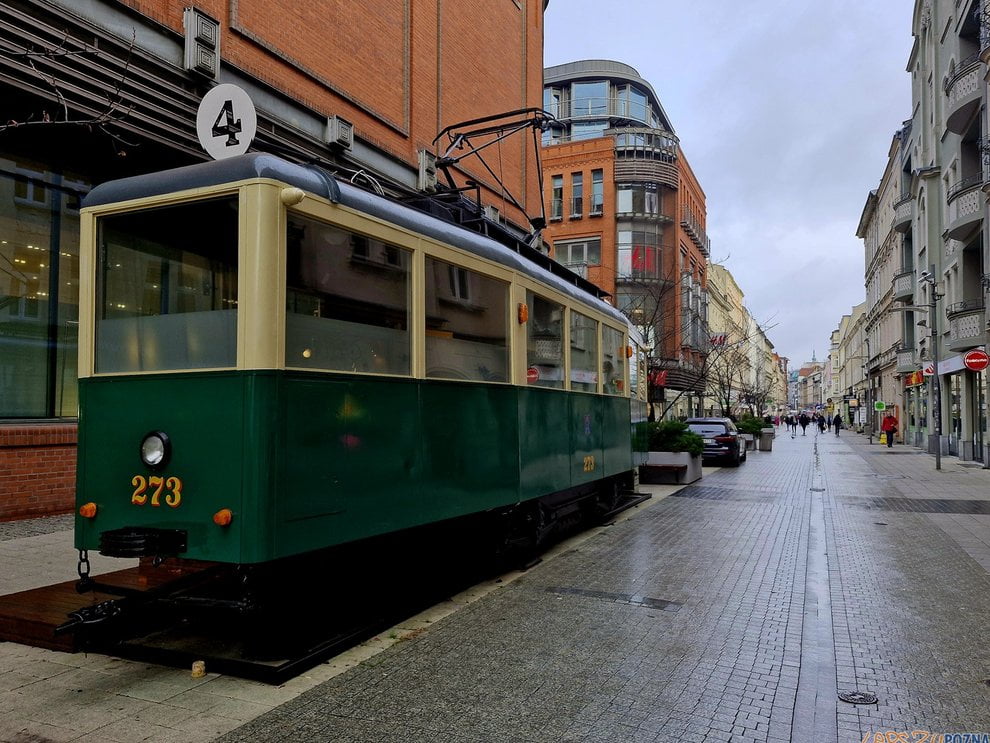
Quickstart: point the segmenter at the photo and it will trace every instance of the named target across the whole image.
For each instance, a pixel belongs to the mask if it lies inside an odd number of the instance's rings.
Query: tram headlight
[[[140,452],[141,459],[145,465],[154,469],[159,469],[164,467],[167,463],[171,454],[171,446],[169,438],[164,432],[158,431],[154,431],[145,435],[141,443]]]

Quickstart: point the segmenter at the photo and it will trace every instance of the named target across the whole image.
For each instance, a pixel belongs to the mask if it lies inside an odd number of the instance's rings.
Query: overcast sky
[[[551,0],[545,15],[545,64],[549,66],[582,59],[610,59],[632,65],[655,89],[707,198],[707,231],[712,243],[712,260],[724,263],[745,293],[745,302],[781,355],[789,357],[792,369],[816,355],[820,361],[828,355],[830,334],[852,307],[864,300],[864,246],[855,233],[869,192],[879,185],[893,135],[911,115],[910,76],[905,70],[911,47],[912,0],[765,0],[668,3],[661,0]]]

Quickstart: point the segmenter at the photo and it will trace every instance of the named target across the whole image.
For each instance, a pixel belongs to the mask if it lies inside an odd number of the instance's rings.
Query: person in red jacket
[[[881,426],[881,430],[886,434],[886,443],[888,448],[892,448],[894,438],[898,428],[898,420],[892,413],[888,412],[882,421]]]

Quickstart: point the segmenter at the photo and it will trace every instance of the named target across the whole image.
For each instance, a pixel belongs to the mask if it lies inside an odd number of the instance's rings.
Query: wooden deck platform
[[[56,636],[54,631],[56,627],[66,622],[70,613],[86,606],[94,605],[119,596],[98,591],[81,594],[76,591],[76,580],[0,596],[0,640],[65,652],[75,652],[79,649],[73,633]],[[148,590],[204,568],[201,564],[167,565],[157,568],[145,565],[93,577],[100,583],[132,590]]]

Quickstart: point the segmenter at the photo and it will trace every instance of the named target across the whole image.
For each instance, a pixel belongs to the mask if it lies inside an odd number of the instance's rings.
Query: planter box
[[[647,463],[639,467],[640,481],[645,484],[688,484],[701,479],[703,473],[702,466],[702,459],[700,455],[694,456],[685,452],[663,452],[649,451]]]

